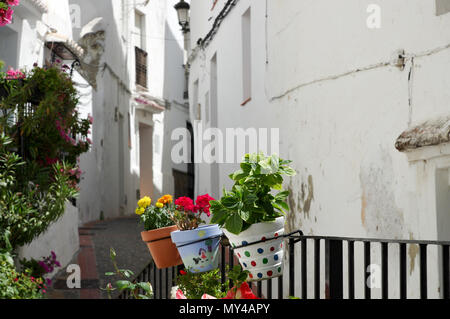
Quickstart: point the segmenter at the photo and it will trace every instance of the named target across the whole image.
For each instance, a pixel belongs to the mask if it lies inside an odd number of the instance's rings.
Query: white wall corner
[[[58,258],[56,258],[60,263],[62,268],[56,268],[55,271],[47,276],[49,279],[59,271],[67,266],[79,249],[78,218],[79,210],[71,204],[67,202],[65,212],[57,221],[50,225],[46,232],[42,234],[30,243],[17,249],[19,260],[24,258],[28,259],[32,258],[39,260],[50,255],[53,250]]]

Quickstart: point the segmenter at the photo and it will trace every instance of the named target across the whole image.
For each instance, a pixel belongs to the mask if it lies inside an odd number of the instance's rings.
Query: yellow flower
[[[173,199],[172,196],[167,194],[167,195],[162,196],[159,200],[158,198],[158,203],[166,204],[168,203],[172,203]]]
[[[164,204],[159,202],[157,202],[155,206],[158,208],[160,208],[164,207]]]
[[[148,207],[149,205],[150,207],[151,201],[150,197],[146,196],[144,197],[138,201],[138,204],[139,208],[144,208],[144,209]]]
[[[145,213],[145,208],[141,207],[136,209],[136,213],[137,215],[141,215]]]

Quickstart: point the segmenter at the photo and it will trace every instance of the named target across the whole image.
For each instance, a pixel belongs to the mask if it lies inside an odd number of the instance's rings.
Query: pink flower
[[[14,10],[9,7],[6,9],[0,9],[0,27],[11,23],[12,21],[12,17]]]
[[[8,80],[21,79],[25,78],[25,74],[23,73],[19,70],[15,70],[12,68],[10,68],[6,73],[6,79]]]
[[[20,1],[21,0],[6,0],[6,3],[11,6],[15,6],[19,5]]]
[[[93,118],[89,113],[88,116],[88,121],[91,123],[89,124],[93,124]]]

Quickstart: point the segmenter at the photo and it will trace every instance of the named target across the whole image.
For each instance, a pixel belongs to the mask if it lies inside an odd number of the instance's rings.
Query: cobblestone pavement
[[[128,269],[134,272],[136,275],[146,267],[151,260],[151,256],[146,245],[142,241],[140,235],[142,227],[135,216],[104,221],[99,221],[86,224],[79,228],[80,240],[80,248],[77,254],[75,255],[71,264],[79,264],[81,271],[81,289],[68,289],[66,281],[69,275],[64,268],[57,274],[53,280],[53,287],[48,291],[48,299],[98,299],[108,298],[107,294],[99,288],[105,288],[108,282],[113,282],[119,278],[115,277],[108,277],[103,274],[113,271],[113,265],[110,259],[110,248],[114,248],[117,255],[116,260],[120,269]],[[116,297],[118,293],[114,292],[113,297]]]

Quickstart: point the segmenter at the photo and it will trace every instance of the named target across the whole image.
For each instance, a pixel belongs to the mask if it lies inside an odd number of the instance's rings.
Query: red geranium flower
[[[177,199],[176,198],[175,204],[178,208],[178,209],[186,211],[195,212],[195,207],[192,199],[188,197],[181,197]]]
[[[240,287],[240,288],[235,291],[235,287],[234,287],[227,293],[226,297],[222,298],[223,299],[261,299],[254,295],[247,282],[244,282]]]
[[[208,218],[210,215],[210,201],[216,200],[209,195],[210,194],[206,194],[204,195],[198,196],[196,200],[196,208],[198,212],[207,214]]]

